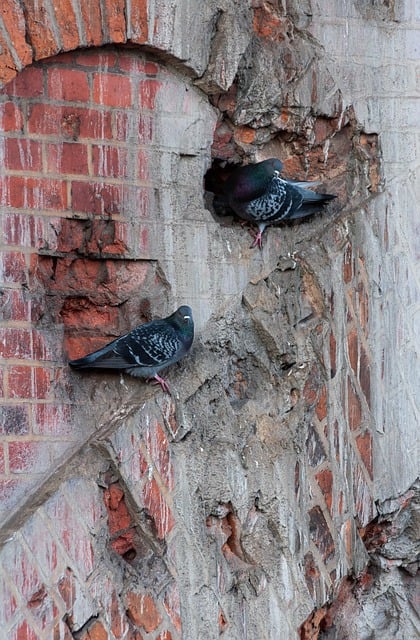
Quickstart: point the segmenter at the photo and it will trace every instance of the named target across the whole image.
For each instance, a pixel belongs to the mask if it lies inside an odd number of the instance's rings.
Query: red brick
[[[172,635],[170,631],[166,630],[162,632],[161,632],[157,638],[157,640],[172,640]]]
[[[327,506],[330,513],[332,514],[332,502],[333,480],[333,476],[332,472],[328,469],[323,469],[316,473],[315,477],[322,492]]]
[[[332,331],[330,333],[329,345],[330,359],[330,374],[331,378],[334,378],[336,374],[336,367],[337,369],[336,360],[336,340],[334,335]]]
[[[10,631],[10,635],[8,635],[8,640],[39,640],[38,634],[30,627],[25,620],[17,625]]]
[[[16,104],[12,102],[5,102],[0,105],[0,127],[3,131],[7,132],[12,131],[23,131],[23,115],[20,107]]]
[[[358,436],[357,435],[356,441],[357,447],[365,467],[368,472],[371,479],[373,479],[373,470],[372,447],[372,437],[370,431],[366,431]]]
[[[111,631],[114,637],[118,640],[123,637],[127,630],[128,626],[126,615],[118,596],[114,590],[111,597],[111,606],[109,612],[110,617],[111,621]]]
[[[25,256],[23,253],[15,251],[1,252],[0,250],[0,282],[7,283],[25,283],[27,280],[27,273]]]
[[[307,406],[313,406],[317,401],[319,396],[319,392],[322,386],[323,386],[320,377],[320,372],[316,364],[314,364],[311,369],[303,389],[303,395],[305,402]]]
[[[48,68],[48,94],[51,99],[61,100],[75,102],[88,102],[90,93],[87,74],[82,70],[58,68]]]
[[[358,361],[358,337],[356,329],[352,329],[349,333],[347,337],[347,344],[349,360],[351,366],[355,375],[357,375]]]
[[[11,592],[8,586],[5,581],[5,577],[0,577],[0,591],[2,595],[0,602],[0,618],[3,624],[8,626],[9,621],[11,620],[17,608],[17,603],[15,597]]]
[[[130,21],[130,40],[138,44],[143,44],[147,42],[149,37],[148,28],[148,0],[132,0],[131,5],[131,13],[129,17]]]
[[[54,35],[54,26],[50,24],[50,20],[46,9],[44,5],[38,3],[37,0],[26,0],[25,5],[25,11],[27,34],[28,39],[35,52],[35,59],[40,59],[52,56],[59,51],[60,45],[56,41]]]
[[[174,489],[174,471],[170,460],[169,443],[164,430],[158,422],[152,422],[148,427],[145,434],[145,442],[147,451],[154,465],[162,480],[169,490]]]
[[[97,139],[112,138],[111,119],[111,114],[102,110],[90,109],[84,109],[79,107],[59,106],[40,104],[35,104],[30,106],[28,125],[29,132],[39,135],[52,135],[56,136],[61,135],[66,139],[71,139],[75,140],[79,137],[84,138]]]
[[[181,635],[181,625],[180,604],[180,600],[178,587],[175,583],[171,583],[167,590],[165,594],[164,601],[164,605],[165,609],[178,633]]]
[[[106,12],[106,19],[110,40],[114,43],[122,43],[126,41],[125,0],[105,0]]]
[[[83,630],[79,636],[79,640],[109,640],[109,636],[107,631],[101,621],[97,620],[90,626],[86,629]]]
[[[119,58],[119,68],[124,71],[128,72],[130,74],[144,74],[150,76],[154,76],[158,74],[159,70],[159,65],[156,63],[141,57],[136,54],[135,56],[131,53],[126,53],[122,51]]]
[[[374,501],[368,484],[365,477],[365,473],[363,472],[361,467],[357,464],[354,469],[353,476],[353,487],[356,512],[359,522],[362,527],[366,526],[372,519],[374,515]]]
[[[104,50],[89,50],[87,51],[78,52],[76,56],[76,61],[79,66],[92,67],[104,67],[108,70],[116,68],[117,54],[113,52]]]
[[[314,506],[309,512],[309,532],[312,540],[318,549],[326,563],[334,557],[335,547],[333,539],[324,515],[319,506]]]
[[[94,176],[107,177],[116,177],[123,178],[127,177],[128,171],[128,152],[127,148],[116,147],[104,145],[96,145],[92,147],[93,169]]]
[[[4,92],[8,95],[18,97],[33,98],[41,96],[44,94],[43,76],[43,69],[36,67],[30,67],[25,69],[18,74],[15,79],[4,87]]]
[[[128,107],[132,105],[131,86],[131,79],[123,75],[108,73],[95,73],[93,79],[93,99],[97,104],[115,107]]]
[[[124,499],[124,492],[118,484],[115,483],[110,485],[110,487],[104,491],[104,500],[108,513],[108,525],[111,536],[133,525],[132,519]]]
[[[74,426],[72,422],[72,414],[71,407],[67,405],[32,404],[33,421],[32,430],[35,435],[64,436],[71,435],[74,431]]]
[[[5,244],[23,247],[33,246],[35,239],[35,221],[34,216],[27,214],[10,213],[3,216],[2,220],[2,235]]]
[[[16,208],[60,210],[66,209],[67,205],[67,194],[66,185],[63,181],[46,178],[36,178],[16,176],[9,176],[4,179],[3,187],[2,200],[9,206]]]
[[[325,385],[321,388],[321,392],[319,396],[318,401],[315,407],[315,411],[319,421],[321,421],[325,419],[327,415],[327,390]]]
[[[24,472],[39,473],[48,470],[49,466],[49,457],[45,447],[44,443],[40,442],[18,441],[12,441],[8,443],[9,457],[9,465],[11,473],[26,473]]]
[[[127,613],[130,619],[137,627],[141,627],[148,633],[154,631],[162,621],[162,617],[159,612],[152,598],[147,594],[140,594],[130,591],[126,595],[126,601]]]
[[[10,138],[4,140],[4,165],[6,169],[14,170],[33,171],[42,172],[42,144],[36,141],[28,139]]]
[[[15,76],[17,71],[13,56],[9,49],[9,45],[1,33],[0,34],[0,83],[3,84],[9,83]]]
[[[57,145],[53,144],[47,144],[47,165],[48,171],[53,173],[76,174],[80,174],[84,175],[88,174],[88,149],[84,144],[74,143],[67,143],[65,142]]]
[[[116,214],[120,213],[122,197],[122,187],[119,185],[113,185],[104,183],[86,182],[78,182],[74,181],[71,183],[72,205],[72,210],[99,215],[108,214]]]
[[[29,424],[28,405],[14,405],[4,405],[0,406],[0,433],[10,436],[17,435],[25,435],[29,433]]]
[[[21,66],[24,67],[32,63],[32,50],[25,38],[25,30],[23,26],[25,23],[25,19],[22,7],[19,0],[9,0],[2,3],[2,10],[1,15],[3,23],[9,35],[10,39],[13,44],[14,49],[21,62]]]
[[[80,5],[87,46],[99,46],[104,44],[104,37],[102,29],[102,18],[100,4],[95,0],[84,0]]]
[[[153,478],[149,481],[147,481],[143,488],[143,499],[145,508],[150,515],[155,525],[157,537],[160,539],[164,539],[167,534],[171,531],[175,523],[170,509],[162,495],[156,480]]]
[[[54,2],[52,4],[60,34],[62,44],[64,50],[72,50],[78,48],[80,41],[77,26],[77,22],[73,7],[71,0],[60,0],[60,3]]]
[[[354,390],[351,382],[349,378],[347,380],[347,407],[348,423],[352,431],[356,430],[360,428],[362,419],[362,408],[360,400]]]
[[[155,79],[149,78],[144,80],[140,80],[139,85],[139,105],[141,109],[147,109],[154,110],[156,106],[156,97],[158,92],[162,86],[162,83]]]
[[[343,278],[345,283],[349,283],[352,279],[354,270],[353,267],[353,259],[352,246],[349,242],[346,247],[344,254],[343,271]]]
[[[22,365],[16,365],[9,368],[9,398],[30,398],[45,399],[49,392],[51,386],[49,370],[38,367],[36,368]]]
[[[317,430],[313,424],[309,424],[308,429],[308,435],[306,441],[306,446],[308,461],[311,466],[315,467],[322,463],[326,458],[326,454],[324,446],[321,438]]]
[[[27,300],[23,291],[14,289],[3,289],[3,292],[0,298],[0,317],[5,321],[9,320],[24,321],[28,321],[31,319],[30,308],[30,302]]]
[[[370,408],[371,396],[370,368],[369,362],[369,358],[367,353],[362,343],[360,349],[359,381],[359,382],[367,403]]]
[[[320,571],[311,552],[308,552],[304,558],[304,562],[305,578],[308,589],[313,598],[315,597],[320,578]]]
[[[149,181],[149,172],[148,155],[144,150],[139,150],[137,158],[137,170],[138,178],[143,181]]]
[[[31,343],[31,332],[27,329],[0,327],[0,357],[3,358],[30,359],[32,354]]]

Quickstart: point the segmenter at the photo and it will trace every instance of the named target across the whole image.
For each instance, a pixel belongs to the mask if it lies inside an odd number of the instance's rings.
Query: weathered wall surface
[[[0,97],[1,215],[1,478],[0,626],[8,638],[77,639],[276,638],[302,638],[364,638],[379,630],[383,639],[415,637],[414,594],[418,529],[416,366],[419,304],[416,274],[417,126],[418,15],[413,0],[397,10],[390,3],[242,2],[153,2],[55,3],[6,0],[0,17],[0,78],[5,85]],[[203,177],[213,158],[237,162],[280,156],[289,178],[322,179],[340,198],[328,213],[298,226],[268,230],[263,251],[250,250],[248,231],[213,216],[210,199],[203,194]],[[198,335],[191,355],[169,373],[171,399],[136,380],[109,375],[71,373],[65,363],[149,318],[165,314],[184,302],[193,306]]]

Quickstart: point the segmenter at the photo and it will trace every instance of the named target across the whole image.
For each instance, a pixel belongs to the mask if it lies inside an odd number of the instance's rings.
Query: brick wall
[[[414,346],[415,284],[405,276],[414,266],[415,249],[403,233],[404,225],[383,210],[404,203],[401,156],[392,159],[389,135],[396,121],[390,116],[381,142],[381,113],[389,107],[389,86],[379,102],[378,118],[364,114],[364,79],[373,87],[369,58],[357,59],[357,33],[368,21],[386,53],[386,35],[391,23],[396,42],[410,42],[414,18],[407,0],[403,24],[396,26],[389,11],[370,16],[353,7],[345,16],[334,2],[322,16],[291,3],[287,11],[266,2],[205,4],[198,22],[193,3],[90,3],[22,3],[6,0],[0,19],[1,206],[0,477],[1,496],[0,623],[8,638],[150,639],[278,637],[280,627],[289,638],[360,637],[370,618],[355,605],[358,595],[368,596],[373,580],[368,558],[377,554],[381,516],[392,513],[393,522],[414,500],[412,455],[402,471],[404,447],[412,448],[415,407],[406,359],[391,367],[406,345]],[[323,180],[340,198],[335,210],[299,226],[268,231],[263,252],[250,250],[247,231],[214,218],[203,202],[202,180],[212,158],[238,161],[280,156],[290,178]],[[190,356],[170,372],[171,399],[140,382],[103,373],[84,376],[68,370],[67,361],[97,347],[141,321],[165,314],[183,302],[194,307],[198,338]],[[407,112],[405,74],[398,75],[396,61],[387,59],[385,76],[395,68],[394,91]],[[332,71],[306,29],[310,29],[337,60],[341,71]],[[410,603],[408,581],[399,575],[394,555],[392,563],[402,602]],[[351,27],[353,45],[342,54],[344,35],[335,51],[336,30]],[[406,496],[387,510],[375,500],[400,493]],[[358,630],[344,627],[349,605]],[[400,411],[398,392],[412,409]],[[411,623],[394,609],[400,627]],[[408,316],[395,315],[404,302]],[[401,286],[395,294],[393,273]],[[397,390],[387,398],[393,380]]]

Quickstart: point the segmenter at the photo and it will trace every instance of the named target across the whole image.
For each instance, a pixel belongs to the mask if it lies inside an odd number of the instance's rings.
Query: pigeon
[[[318,182],[303,182],[286,180],[280,177],[283,165],[279,159],[271,158],[261,162],[240,167],[235,169],[224,183],[217,184],[217,176],[212,174],[206,176],[206,189],[215,192],[214,204],[225,216],[232,212],[243,220],[257,224],[258,228],[252,247],[262,248],[262,235],[265,229],[269,225],[289,220],[299,219],[314,214],[328,202],[337,196],[317,193],[307,188],[317,186]]]
[[[74,369],[114,369],[123,370],[133,376],[150,379],[154,378],[166,393],[170,393],[169,387],[166,381],[158,375],[161,370],[178,361],[186,355],[192,344],[194,336],[194,325],[192,311],[189,306],[184,305],[179,307],[174,313],[166,318],[155,320],[137,327],[130,332],[118,338],[101,348],[79,359],[68,361]]]

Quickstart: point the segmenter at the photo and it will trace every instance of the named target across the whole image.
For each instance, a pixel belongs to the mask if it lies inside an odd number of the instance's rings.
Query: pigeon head
[[[232,175],[228,182],[226,190],[233,201],[237,200],[244,201],[252,199],[261,195],[265,192],[274,176],[282,171],[283,166],[280,160],[275,158],[271,158],[258,163],[246,165],[237,169]]]
[[[193,319],[192,310],[189,306],[183,305],[176,310],[168,319],[168,322],[174,326],[182,337],[183,342],[191,344],[194,336],[194,323]]]

